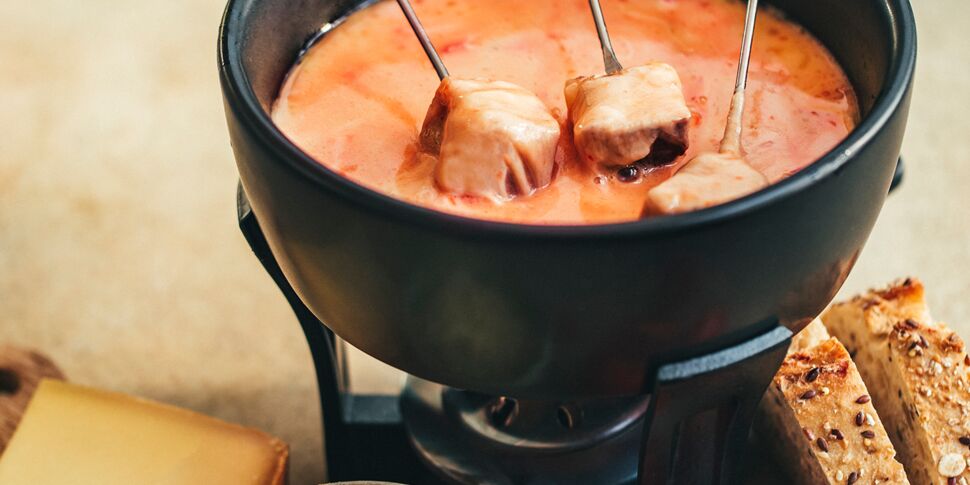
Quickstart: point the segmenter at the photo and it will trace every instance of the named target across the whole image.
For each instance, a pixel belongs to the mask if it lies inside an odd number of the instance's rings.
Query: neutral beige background
[[[0,0],[0,341],[35,347],[54,357],[73,381],[158,399],[264,429],[290,441],[293,453],[292,484],[308,484],[322,478],[320,424],[309,354],[289,310],[244,244],[234,220],[235,173],[224,124],[215,66],[215,35],[224,0],[171,0],[146,2],[107,0]],[[909,162],[906,185],[890,199],[846,290],[853,291],[911,273],[926,280],[934,312],[970,336],[970,118],[966,109],[970,100],[970,3],[965,0],[916,0],[921,39],[919,67],[910,125],[904,149]],[[371,364],[356,362],[355,385],[364,390],[394,389],[398,377]]]

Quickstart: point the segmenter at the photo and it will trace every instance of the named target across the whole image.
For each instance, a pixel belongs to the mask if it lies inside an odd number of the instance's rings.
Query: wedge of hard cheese
[[[913,484],[966,484],[970,477],[967,462],[970,452],[970,385],[968,381],[968,359],[962,339],[944,325],[931,320],[924,298],[924,287],[916,279],[906,279],[881,290],[872,291],[831,307],[822,317],[831,332],[844,342],[854,354],[861,373],[872,391],[874,401],[879,412],[890,425],[888,429]]]
[[[830,337],[817,319],[794,338],[789,353],[763,399],[759,427],[762,441],[769,443],[790,473],[792,482],[804,484],[908,484],[902,465],[895,460],[895,450],[871,402],[869,393],[847,351],[838,340]]]
[[[53,380],[44,380],[37,389],[6,451],[0,458],[0,485],[131,485],[135,484],[174,485],[279,485],[285,482],[288,453],[287,446],[279,440],[258,431],[222,422],[215,419],[180,409],[122,395],[84,388]]]

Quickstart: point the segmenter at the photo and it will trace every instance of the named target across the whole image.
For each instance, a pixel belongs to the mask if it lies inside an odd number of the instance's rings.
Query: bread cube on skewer
[[[548,185],[552,179],[555,167],[555,155],[560,134],[560,125],[538,97],[518,85],[501,81],[458,79],[447,77],[441,83],[426,116],[420,135],[421,151],[437,158],[434,174],[435,182],[440,190],[454,194],[484,197],[497,201],[504,201],[520,195],[527,195]]]
[[[688,129],[691,113],[686,104],[678,74],[672,66],[662,63],[653,63],[625,69],[613,74],[581,77],[566,82],[565,95],[575,143],[581,159],[597,171],[606,171],[636,164],[651,166],[667,165],[685,153],[688,147]]]
[[[676,214],[718,205],[750,194],[768,185],[770,181],[744,160],[742,146],[744,104],[752,42],[758,9],[756,0],[748,0],[746,8],[744,30],[736,80],[721,144],[718,153],[702,153],[685,163],[677,173],[651,190],[642,211],[642,215]]]
[[[769,184],[766,177],[748,164],[741,158],[731,153],[703,153],[690,161],[673,176],[652,189],[648,194],[643,212],[644,216],[677,214],[712,207],[744,196],[761,189]]]

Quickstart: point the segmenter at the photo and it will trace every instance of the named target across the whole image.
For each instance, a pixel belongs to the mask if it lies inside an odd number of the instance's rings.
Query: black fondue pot
[[[305,307],[339,337],[378,359],[421,379],[487,394],[537,399],[598,398],[670,393],[670,400],[656,399],[648,415],[694,412],[698,401],[754,403],[783,356],[786,339],[820,313],[840,288],[867,240],[893,181],[907,117],[916,52],[915,23],[907,0],[777,0],[770,3],[810,31],[828,47],[846,71],[858,94],[863,120],[848,138],[812,165],[782,181],[743,199],[694,213],[616,224],[581,226],[520,225],[470,219],[411,205],[354,183],[317,162],[290,142],[272,123],[268,111],[289,68],[325,22],[336,20],[362,4],[353,0],[230,0],[219,39],[219,65],[229,130],[244,193],[282,276]],[[714,371],[723,372],[716,378],[690,380]],[[661,435],[675,432],[658,425],[653,430]]]

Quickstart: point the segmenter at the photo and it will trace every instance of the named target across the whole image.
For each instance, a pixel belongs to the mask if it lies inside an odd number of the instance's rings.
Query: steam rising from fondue
[[[563,87],[566,80],[602,72],[602,58],[586,0],[488,0],[423,0],[415,6],[455,78],[484,78],[513,82],[536,94],[563,129],[554,156],[556,168],[552,182],[543,189],[500,203],[491,198],[451,194],[436,187],[435,158],[423,156],[419,134],[439,81],[395,3],[386,0],[355,14],[311,48],[288,76],[272,114],[276,123],[291,140],[322,164],[360,184],[419,205],[471,217],[536,224],[550,223],[569,224],[600,223],[639,219],[649,189],[666,179],[686,160],[699,153],[717,151],[730,101],[745,6],[734,0],[617,0],[604,3],[617,53],[631,67],[657,61],[671,64],[679,75],[690,116],[689,149],[675,164],[656,168],[637,178],[608,174],[580,160],[568,123]],[[762,12],[756,33],[748,89],[743,143],[746,161],[773,183],[803,168],[835,146],[855,125],[858,114],[854,93],[845,75],[826,50],[803,29],[768,10]]]

